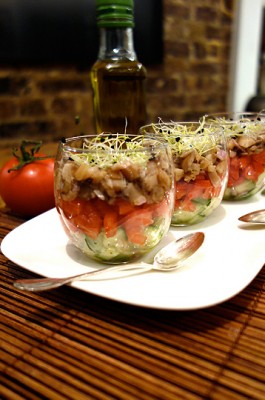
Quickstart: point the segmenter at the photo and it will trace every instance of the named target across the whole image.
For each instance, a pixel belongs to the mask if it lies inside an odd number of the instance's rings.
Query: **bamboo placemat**
[[[13,288],[13,281],[21,277],[32,277],[36,275],[17,266],[0,254],[1,280],[0,303],[0,398],[16,400],[25,399],[78,399],[171,400],[223,399],[228,400],[256,399],[265,400],[265,311],[264,268],[250,285],[238,295],[223,304],[203,310],[184,312],[154,310],[131,306],[108,300],[68,287],[41,293],[31,293],[19,291]],[[3,211],[0,215],[0,235],[1,239],[12,229],[24,221]]]

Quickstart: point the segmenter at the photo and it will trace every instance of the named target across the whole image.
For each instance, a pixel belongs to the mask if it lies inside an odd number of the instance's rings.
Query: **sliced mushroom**
[[[256,143],[256,140],[254,138],[244,135],[243,135],[239,137],[237,142],[239,146],[243,147],[244,148],[248,148],[252,146]]]

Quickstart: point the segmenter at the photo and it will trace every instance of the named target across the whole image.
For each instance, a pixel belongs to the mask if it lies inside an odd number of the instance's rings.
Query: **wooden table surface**
[[[12,284],[15,279],[37,276],[13,264],[0,253],[1,282],[0,299],[0,333],[1,337],[0,372],[0,399],[122,399],[126,400],[155,399],[265,399],[265,311],[264,268],[250,285],[238,295],[223,304],[202,310],[183,312],[148,309],[127,305],[102,298],[68,287],[40,293],[23,292],[15,289]],[[0,213],[0,239],[24,221],[3,209]]]
[[[37,276],[16,265],[0,253],[1,282],[0,303],[0,398],[13,400],[30,399],[70,399],[77,400],[88,399],[157,400],[170,399],[175,400],[220,399],[224,400],[265,399],[265,272],[264,268],[246,289],[232,299],[214,307],[186,312],[149,309],[124,304],[98,297],[67,286],[51,291],[39,293],[22,292],[13,287],[14,279]],[[25,221],[2,207],[0,211],[0,241],[14,228]]]

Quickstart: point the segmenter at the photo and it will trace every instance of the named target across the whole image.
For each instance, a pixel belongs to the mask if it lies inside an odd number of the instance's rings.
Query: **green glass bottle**
[[[100,33],[100,45],[98,58],[91,70],[91,80],[93,92],[94,113],[95,123],[97,133],[104,132],[121,133],[126,131],[128,133],[137,133],[140,126],[144,125],[147,121],[145,84],[146,80],[146,69],[138,60],[134,49],[133,32],[134,23],[133,10],[134,5],[133,0],[96,0],[97,14],[97,22]]]

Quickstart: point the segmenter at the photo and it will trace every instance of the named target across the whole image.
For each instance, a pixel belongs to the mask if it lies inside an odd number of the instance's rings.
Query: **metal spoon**
[[[115,273],[120,272],[125,272],[130,274],[146,272],[150,270],[169,271],[179,268],[179,262],[184,260],[191,256],[202,244],[204,240],[204,233],[200,232],[189,234],[171,243],[162,249],[155,255],[153,264],[143,263],[145,262],[112,266],[111,266],[98,270],[66,278],[52,278],[26,279],[18,280],[13,283],[15,287],[22,290],[33,291],[43,291],[58,287],[78,280],[103,279],[115,278]]]
[[[237,218],[241,221],[251,223],[265,224],[265,209],[260,210],[254,211],[244,215],[239,218]]]

